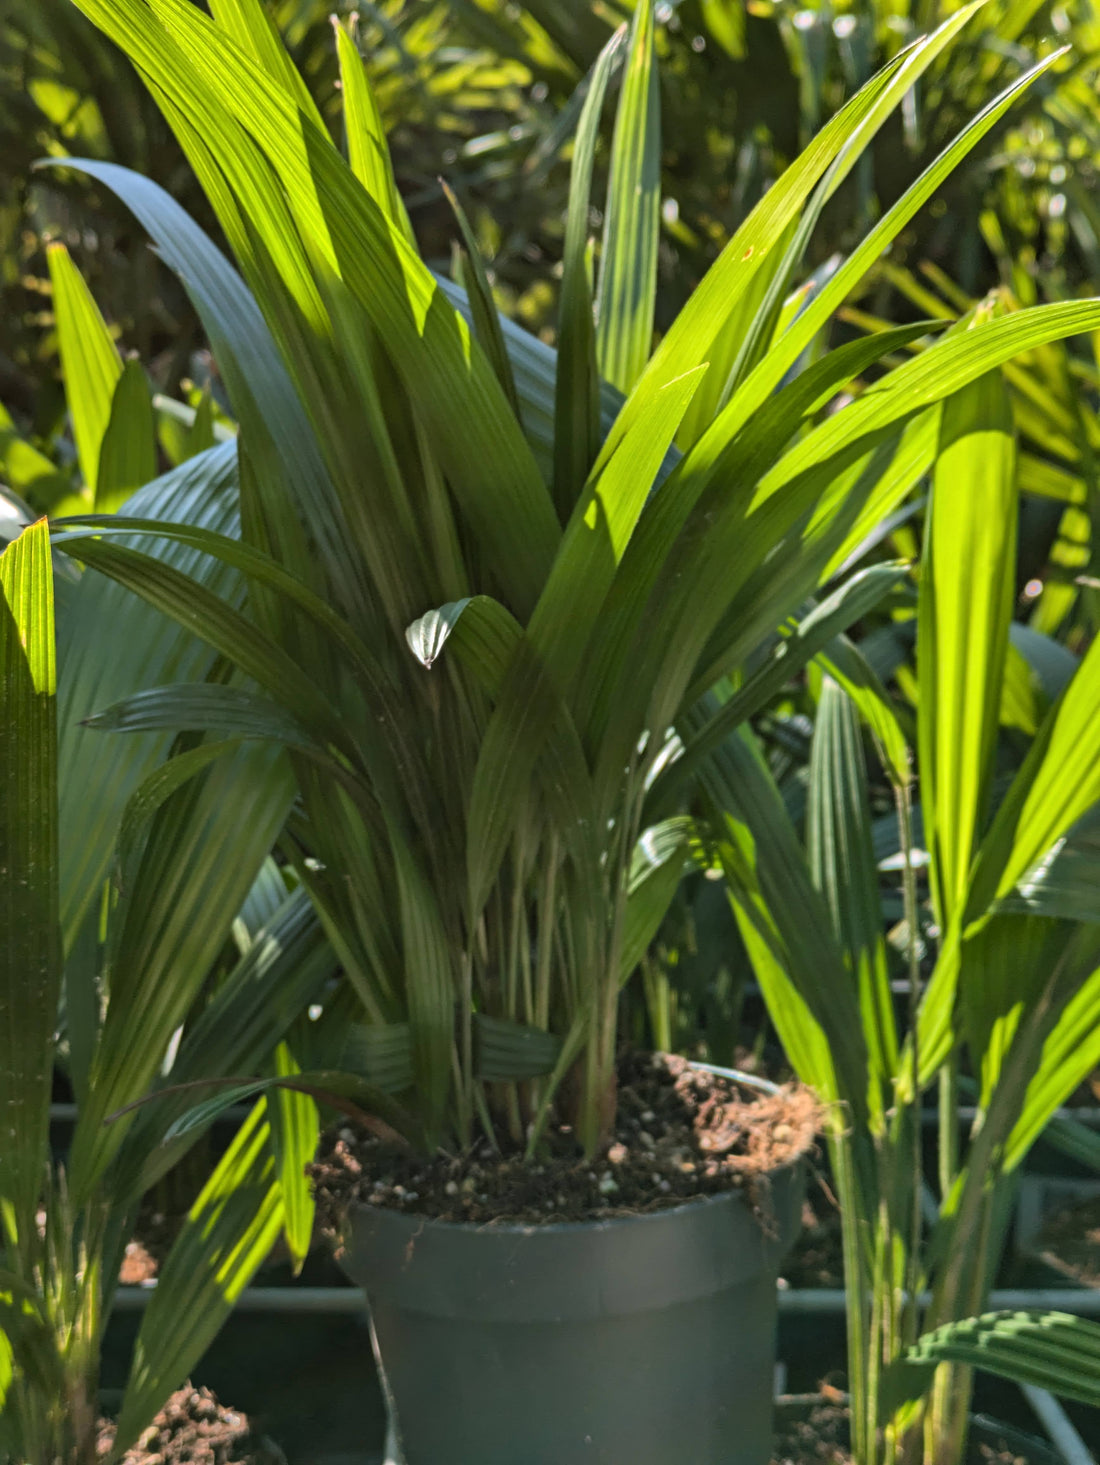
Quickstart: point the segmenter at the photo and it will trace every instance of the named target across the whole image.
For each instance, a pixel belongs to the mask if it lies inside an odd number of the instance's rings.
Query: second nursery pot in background
[[[776,1317],[776,1281],[781,1261],[797,1231],[804,1185],[802,1161],[779,1168],[753,1185],[642,1215],[576,1223],[471,1225],[434,1220],[369,1205],[356,1205],[350,1214],[345,1269],[367,1291],[379,1353],[407,1465],[568,1465],[585,1461],[637,1465],[766,1465],[771,1446]]]

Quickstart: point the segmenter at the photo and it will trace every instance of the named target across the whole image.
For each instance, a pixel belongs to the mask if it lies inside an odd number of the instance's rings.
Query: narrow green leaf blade
[[[484,1081],[519,1081],[552,1073],[561,1053],[562,1043],[559,1037],[533,1026],[476,1013],[474,1020],[475,1066],[478,1077]]]
[[[108,1003],[90,1073],[88,1097],[79,1114],[70,1154],[69,1183],[76,1205],[84,1202],[125,1140],[133,1115],[106,1126],[105,1117],[149,1092],[161,1068],[175,1032],[185,1020],[231,935],[234,921],[284,825],[294,794],[294,783],[283,750],[247,742],[176,791],[156,812],[140,857],[112,913],[107,951],[110,979]]]
[[[942,930],[955,918],[965,899],[973,853],[986,817],[1015,589],[1017,503],[1014,423],[1010,404],[999,371],[979,378],[945,403],[920,578],[917,654],[919,684],[918,718],[921,788],[926,847],[930,853],[933,905]]]
[[[857,645],[842,633],[838,633],[816,659],[844,690],[870,730],[885,770],[894,788],[905,786],[911,779],[911,760],[909,746],[896,709],[877,675]]]
[[[157,476],[156,428],[151,394],[144,370],[138,360],[130,360],[125,366],[113,393],[109,419],[102,439],[96,482],[95,508],[98,513],[110,513]]]
[[[730,412],[741,422],[747,421],[763,402],[870,267],[941,184],[1032,83],[1056,62],[1061,53],[1053,53],[1008,87],[972,119],[863,239],[787,330],[775,343],[734,398]]]
[[[834,643],[839,634],[878,605],[885,595],[909,577],[908,565],[885,563],[857,572],[807,612],[800,621],[780,627],[780,639],[768,658],[690,739],[685,739],[683,752],[653,784],[648,806],[662,809],[707,758],[740,725],[761,711],[770,699],[797,676],[816,655]]]
[[[393,223],[402,229],[411,242],[413,238],[410,223],[395,182],[391,158],[376,98],[368,80],[362,57],[353,37],[343,25],[337,24],[336,31],[348,159],[353,172]]]
[[[310,1095],[319,1102],[357,1119],[367,1127],[387,1126],[390,1137],[402,1136],[423,1147],[422,1139],[414,1121],[397,1101],[360,1075],[341,1071],[313,1070],[292,1075],[242,1080],[218,1078],[187,1084],[187,1089],[194,1092],[212,1091],[212,1096],[193,1103],[168,1128],[164,1139],[171,1140],[205,1128],[219,1115],[247,1098],[285,1088]],[[135,1103],[131,1108],[146,1104],[157,1105],[175,1096],[170,1088]]]
[[[228,1074],[259,1072],[272,1052],[311,1003],[320,1000],[326,983],[337,973],[338,963],[304,889],[297,889],[255,935],[250,947],[185,1034],[171,1071],[169,1082],[178,1086]],[[164,1135],[194,1104],[194,1090],[160,1097],[139,1112],[120,1154],[120,1191],[136,1198],[153,1186],[186,1152],[204,1131],[194,1126],[184,1136],[166,1142]]]
[[[108,876],[119,825],[129,797],[167,754],[171,734],[106,740],[81,724],[88,715],[143,688],[165,681],[202,681],[209,673],[215,654],[183,628],[142,603],[121,586],[98,574],[83,574],[58,614],[60,865],[62,928],[67,949],[72,943]],[[194,459],[142,489],[128,507],[155,522],[178,521],[231,535],[238,531],[236,444],[229,443]],[[237,572],[185,545],[134,536],[130,545],[146,549],[237,606],[243,601],[244,584]]]
[[[812,883],[799,840],[753,736],[742,729],[707,761],[701,779],[719,846],[719,854],[737,904],[739,923],[766,992],[771,1013],[797,1072],[826,1099],[842,1097],[851,1106],[852,1122],[865,1126],[868,1085],[867,1054],[855,990],[832,932],[827,907]]]
[[[873,78],[819,131],[798,159],[767,192],[734,234],[654,353],[639,389],[644,396],[670,378],[707,360],[727,320],[768,255],[788,238],[787,228],[823,176],[830,168],[830,189],[835,192],[886,119],[917,80],[972,17],[981,0],[951,15],[938,29],[897,56]]]
[[[56,503],[70,495],[73,489],[72,479],[53,462],[19,434],[13,420],[5,407],[0,402],[0,478],[38,513],[49,512]],[[12,537],[6,531],[3,537]]]
[[[1099,968],[1085,976],[1059,1015],[1044,1043],[1041,1056],[1030,1078],[1019,1115],[1005,1148],[1005,1168],[1010,1171],[1021,1163],[1056,1111],[1100,1064],[1100,972]]]
[[[108,542],[106,538],[91,539],[75,534],[58,539],[59,547],[142,597],[145,601],[203,639],[245,673],[280,695],[286,706],[293,709],[303,723],[339,745],[346,742],[337,713],[320,689],[281,646],[238,610],[202,585],[166,562],[140,552]]]
[[[197,1199],[163,1267],[139,1331],[119,1418],[115,1447],[116,1457],[134,1442],[172,1391],[181,1385],[226,1321],[236,1300],[270,1253],[283,1224],[282,1190],[275,1173],[265,1101],[260,1100],[240,1130]]]
[[[477,239],[459,199],[449,185],[443,182],[443,189],[457,221],[465,248],[466,291],[476,338],[486,355],[505,395],[518,419],[520,414],[515,382],[499,316]]]
[[[330,352],[318,274],[338,275],[372,321],[418,410],[455,497],[484,545],[495,575],[518,614],[527,615],[556,548],[559,528],[550,495],[489,364],[426,267],[351,172],[324,134],[301,112],[293,97],[187,0],[151,0],[157,25],[139,0],[80,0],[80,8],[125,48],[162,95],[171,116],[195,132],[224,179],[207,167],[204,178],[223,204],[223,221],[246,243],[240,212],[244,207],[271,260],[279,260],[280,280],[264,277],[265,306],[306,312],[310,327],[301,344],[316,343],[318,365]]]
[[[1100,798],[1100,640],[1094,641],[1068,686],[1048,713],[980,848],[965,914],[969,921],[981,920],[993,902],[1007,896],[1021,878]]]
[[[44,519],[24,531],[0,556],[0,872],[0,1120],[5,1138],[0,1146],[0,1226],[12,1246],[24,1250],[35,1238],[35,1218],[48,1148],[48,1117],[61,972],[58,908],[58,828],[56,766],[56,682],[52,569],[48,525]]]
[[[637,0],[631,25],[630,48],[615,125],[596,313],[596,344],[600,375],[627,394],[646,367],[652,341],[656,294],[657,252],[660,216],[660,102],[654,46],[655,26],[653,0]]]
[[[855,708],[842,688],[826,677],[818,704],[811,753],[806,837],[812,878],[826,900],[835,936],[845,954],[855,984],[868,1057],[871,1081],[868,1099],[872,1114],[881,1122],[899,1052],[884,936],[884,923],[870,827],[870,807],[865,764]]]
[[[93,496],[96,492],[102,446],[111,416],[112,402],[123,367],[115,342],[86,285],[64,245],[56,243],[49,247],[47,254],[53,293],[61,361],[74,437],[84,483]]]
[[[420,1108],[432,1147],[438,1143],[445,1131],[451,1088],[451,1063],[455,1032],[455,974],[438,900],[399,834],[393,841],[400,916],[415,1077]]]
[[[695,832],[693,820],[677,815],[647,829],[640,838],[633,857],[623,924],[620,979],[625,982],[640,962],[656,936],[682,879]]]
[[[306,748],[314,746],[306,730],[276,701],[261,696],[243,687],[210,683],[195,683],[149,689],[96,712],[83,721],[85,726],[103,732],[137,733],[162,730],[219,732],[238,738],[260,738]]]
[[[0,1268],[0,1414],[16,1368],[33,1390],[44,1400],[60,1399],[65,1386],[65,1374],[56,1336],[44,1311],[42,1297],[22,1276],[10,1270]]]
[[[323,121],[309,88],[296,69],[284,45],[272,15],[263,6],[260,0],[211,0],[210,9],[215,21],[278,82],[287,87],[298,105],[317,127],[323,127]]]
[[[506,680],[479,755],[471,796],[467,847],[472,908],[480,912],[510,838],[512,815],[555,725],[546,710],[568,692],[647,497],[649,488],[703,373],[702,368],[667,384],[646,417],[638,419],[602,468],[598,465],[572,516],[546,586],[534,610],[520,650]]]
[[[299,1273],[312,1244],[315,1202],[305,1167],[314,1160],[320,1135],[319,1113],[316,1101],[308,1094],[281,1087],[266,1095],[267,1113],[284,1218],[284,1232],[295,1275]],[[301,1070],[288,1042],[282,1041],[276,1049],[276,1071],[283,1077],[300,1076]]]
[[[557,371],[554,388],[554,495],[560,518],[568,519],[597,455],[600,436],[600,400],[592,294],[587,254],[589,212],[593,166],[602,110],[610,78],[626,33],[621,28],[603,48],[588,78],[586,94],[574,145],[567,215],[559,314]]]

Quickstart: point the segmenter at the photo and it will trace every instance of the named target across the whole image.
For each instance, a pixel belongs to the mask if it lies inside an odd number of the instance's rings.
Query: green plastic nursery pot
[[[802,1162],[777,1170],[755,1190],[764,1224],[737,1190],[637,1217],[539,1226],[457,1224],[366,1206],[354,1208],[343,1266],[368,1295],[378,1351],[407,1465],[670,1465],[767,1465],[771,1448],[778,1268],[798,1229],[805,1178]]]

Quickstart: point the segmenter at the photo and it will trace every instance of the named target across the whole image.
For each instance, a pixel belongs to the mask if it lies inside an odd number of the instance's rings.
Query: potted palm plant
[[[886,117],[968,20],[968,9],[898,56],[825,128],[750,215],[654,352],[652,346],[659,226],[659,127],[652,8],[644,2],[596,62],[575,143],[557,358],[499,321],[476,247],[463,260],[464,295],[439,281],[417,255],[357,49],[339,29],[347,157],[334,146],[257,0],[212,0],[209,18],[185,0],[79,0],[80,8],[132,57],[161,101],[214,205],[244,279],[164,194],[122,170],[82,164],[132,204],[200,310],[240,424],[241,536],[115,517],[60,528],[57,546],[141,595],[216,649],[246,683],[153,687],[104,712],[99,723],[132,731],[206,729],[285,746],[299,788],[285,849],[312,897],[360,1009],[340,1065],[288,1080],[343,1099],[370,1127],[368,1192],[351,1217],[349,1267],[367,1280],[379,1343],[410,1465],[591,1459],[763,1461],[768,1450],[775,1267],[796,1213],[799,1163],[813,1123],[747,1101],[727,1077],[655,1070],[689,1114],[676,1189],[639,1089],[623,1082],[617,1036],[618,993],[660,923],[686,862],[713,856],[675,798],[658,816],[654,793],[666,766],[700,777],[741,721],[898,580],[896,566],[850,577],[839,568],[938,453],[922,412],[1026,348],[1100,323],[1097,302],[1028,311],[936,340],[912,363],[887,371],[889,353],[929,333],[928,322],[819,353],[833,310],[949,172],[1050,60],[988,105],[830,276],[800,284],[800,265],[813,224]],[[163,535],[240,571],[250,588],[242,608],[126,542],[137,533]],[[597,284],[591,285],[587,233],[594,148],[608,81],[623,63]],[[632,1142],[656,1177],[638,1215],[611,1216]],[[858,1024],[837,1033],[831,1059],[857,1092],[865,1038]],[[574,1221],[545,1195],[569,1173],[588,1189]],[[542,1203],[483,1210],[505,1172]],[[828,916],[814,904],[802,940],[847,975],[820,935]],[[196,1113],[287,1081],[285,1075],[228,1088]],[[752,1192],[730,1188],[750,1167],[725,1160],[740,1146],[758,1159]],[[824,585],[830,591],[793,636],[787,620]],[[874,382],[836,411],[824,410],[870,374]]]

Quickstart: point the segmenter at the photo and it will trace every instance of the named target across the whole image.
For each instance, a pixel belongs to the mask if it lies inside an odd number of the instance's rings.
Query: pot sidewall
[[[367,1294],[382,1368],[410,1465],[567,1465],[584,1460],[607,1465],[666,1465],[670,1459],[692,1460],[693,1465],[765,1465],[770,1455],[776,1324],[776,1279],[783,1256],[797,1233],[805,1184],[805,1162],[776,1170],[754,1189],[759,1216],[740,1190],[635,1217],[533,1226],[455,1224],[364,1205],[353,1209],[343,1267]]]

